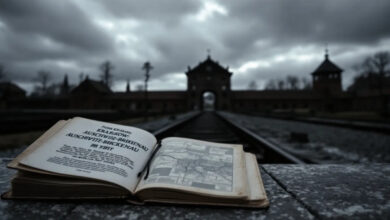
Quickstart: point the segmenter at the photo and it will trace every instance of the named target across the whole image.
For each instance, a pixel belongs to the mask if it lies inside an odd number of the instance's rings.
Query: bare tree
[[[366,57],[361,63],[357,64],[354,65],[353,68],[355,71],[359,72],[359,75],[367,75],[372,74],[373,70],[371,63],[371,57]]]
[[[249,82],[248,87],[249,90],[257,90],[258,87],[256,81],[253,80]]]
[[[373,89],[379,91],[379,95],[381,96],[382,102],[382,112],[386,117],[388,114],[388,99],[385,94],[384,90],[389,81],[387,77],[390,73],[390,53],[387,51],[380,51],[371,56],[367,57],[363,62],[359,64],[354,67],[359,73],[355,78],[353,84],[347,90],[353,91],[357,91],[363,89]]]
[[[277,83],[275,79],[272,79],[268,81],[265,86],[265,90],[276,90],[278,88]]]
[[[48,85],[51,78],[51,73],[49,71],[41,70],[37,73],[36,81],[39,83],[38,89],[39,87],[40,93],[41,95],[45,95],[47,91]]]
[[[292,90],[298,90],[299,86],[299,78],[295,76],[291,75],[288,75],[286,78],[286,83],[288,88]]]
[[[266,91],[267,90],[286,90],[288,89],[293,90],[297,90],[301,89],[306,90],[310,90],[312,87],[311,82],[306,77],[302,77],[301,79],[296,76],[290,75],[289,75],[284,79],[272,79],[267,82],[265,86]]]
[[[111,87],[112,83],[112,77],[113,79],[112,71],[114,68],[114,67],[111,62],[107,60],[108,61],[103,62],[100,66],[100,71],[101,69],[102,73],[100,76],[103,83],[109,87]]]
[[[0,65],[0,82],[4,77],[5,79],[5,75],[6,75],[4,66],[1,64]]]
[[[82,81],[83,83],[83,81],[85,77],[84,78],[84,74],[85,73],[81,72],[79,74],[79,85]]]
[[[304,90],[310,90],[312,89],[312,85],[310,80],[305,77],[302,77],[301,80],[301,89]]]
[[[382,114],[386,116],[388,116],[389,113],[388,104],[389,106],[388,99],[384,93],[385,85],[384,86],[385,81],[385,77],[390,73],[390,56],[389,52],[385,52],[383,51],[377,53],[373,56],[371,61],[372,65],[374,68],[374,72],[378,74],[379,76],[379,90],[382,101],[382,106],[383,106],[382,110]]]
[[[60,86],[60,94],[63,95],[67,95],[69,92],[70,88],[68,78],[68,74],[65,74],[62,84]]]
[[[371,61],[374,68],[374,72],[376,72],[382,77],[384,77],[388,74],[390,74],[390,53],[386,51],[382,51],[377,53],[373,56]]]
[[[149,72],[154,68],[148,60],[147,62],[145,62],[142,68],[145,72],[145,82],[144,86],[145,102],[145,121],[147,121],[148,109],[149,104],[148,101],[148,89],[147,91],[148,81],[150,76]]]
[[[282,79],[278,79],[277,82],[277,89],[280,90],[284,90],[285,88],[285,81]]]
[[[389,74],[390,74],[390,53],[386,51],[380,51],[382,52],[378,52],[371,56],[365,58],[363,62],[358,64],[354,66],[354,69],[359,72],[360,72],[361,75],[365,75],[368,76],[371,74],[378,74],[378,75],[383,77]]]
[[[147,90],[147,84],[150,76],[149,72],[154,68],[148,60],[147,62],[145,62],[142,68],[145,72],[145,84],[144,88],[146,92]]]
[[[126,86],[126,93],[129,93],[131,89],[130,85],[130,81],[131,80],[127,79]]]

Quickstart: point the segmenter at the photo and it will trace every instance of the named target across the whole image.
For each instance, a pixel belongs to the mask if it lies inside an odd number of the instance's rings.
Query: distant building
[[[373,73],[369,73],[367,74],[361,75],[357,77],[354,79],[354,83],[349,87],[348,88],[348,92],[350,92],[357,95],[362,95],[370,93],[379,93],[382,91],[385,93],[390,93],[390,76],[381,76],[378,74]]]
[[[328,54],[326,52],[325,57],[325,59],[316,70],[312,73],[313,83],[313,90],[320,93],[325,94],[340,94],[342,91],[342,81],[341,83],[342,78],[341,74],[343,70],[329,60]]]
[[[215,109],[226,109],[226,110],[231,108],[231,101],[230,97],[231,87],[231,77],[232,73],[229,71],[228,67],[224,68],[217,62],[213,60],[208,56],[206,60],[200,63],[194,68],[189,67],[186,73],[187,77],[187,93],[188,97],[187,101],[188,105],[188,109],[203,109],[203,95],[207,92],[211,92],[216,97],[215,104]]]
[[[383,111],[390,102],[390,90],[370,91],[347,92],[342,90],[342,69],[332,62],[325,53],[325,59],[311,74],[313,78],[313,88],[308,90],[240,90],[231,91],[231,77],[233,73],[229,71],[229,67],[223,67],[209,56],[193,68],[189,67],[185,73],[187,77],[187,91],[148,91],[148,102],[144,91],[131,91],[128,82],[125,92],[114,92],[101,81],[86,79],[68,92],[69,87],[66,75],[62,87],[62,95],[57,97],[26,98],[22,101],[8,101],[6,97],[25,97],[25,92],[14,84],[0,84],[0,96],[2,100],[1,108],[16,106],[23,108],[48,108],[100,110],[104,109],[137,114],[144,114],[146,111],[151,114],[172,113],[194,110],[203,110],[207,105],[208,109],[214,103],[213,109],[240,112],[292,112],[296,110],[305,110],[309,112],[376,111]],[[206,105],[204,97],[208,97]]]
[[[20,101],[24,101],[26,96],[26,91],[21,88],[17,85],[11,82],[0,82],[0,110],[1,108],[3,109],[12,108],[16,106],[22,102]]]
[[[148,91],[148,100],[146,104],[145,93],[144,91],[136,91],[132,92],[122,92],[114,93],[108,96],[104,96],[104,101],[110,104],[110,108],[126,112],[145,113],[145,105],[147,104],[148,113],[154,114],[163,113],[168,113],[183,112],[188,111],[187,104],[186,102],[188,97],[186,92],[182,91]]]
[[[105,109],[110,108],[110,103],[104,102],[103,98],[114,93],[111,90],[106,84],[101,81],[92,80],[87,78],[73,89],[71,91],[69,97],[69,107],[76,109]]]
[[[26,91],[15,84],[11,82],[0,82],[0,99],[8,99],[21,98],[25,98],[26,94]]]

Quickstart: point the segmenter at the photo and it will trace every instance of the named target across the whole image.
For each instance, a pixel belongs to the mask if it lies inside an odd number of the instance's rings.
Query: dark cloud
[[[100,0],[99,2],[114,16],[124,18],[132,18],[142,20],[146,20],[156,22],[166,22],[169,26],[181,20],[183,16],[185,16],[197,10],[200,6],[198,0],[188,0],[184,1],[168,0],[160,1],[162,0],[151,0],[147,1],[131,0],[118,0],[112,1]]]
[[[232,0],[224,2],[231,12],[231,16],[240,18],[241,20],[251,24],[257,24],[257,28],[252,28],[252,33],[265,38],[270,37],[279,43],[283,44],[291,42],[313,42],[317,43],[321,41],[338,43],[337,42],[349,43],[361,42],[374,42],[381,38],[388,37],[390,33],[390,23],[385,21],[390,20],[389,8],[390,10],[390,2],[385,0],[374,1],[352,0],[307,1],[303,0],[283,1],[251,1],[247,0],[241,1],[235,1]]]
[[[1,48],[0,53],[1,61],[8,65],[9,69],[13,70],[11,78],[28,80],[40,69],[47,69],[52,71],[56,74],[61,74],[74,69],[55,64],[57,63],[72,62],[76,64],[88,60],[91,56],[95,56],[110,53],[113,49],[113,43],[110,36],[99,28],[76,6],[66,1],[62,2],[44,1],[41,0],[29,2],[28,7],[25,2],[19,1],[8,1],[2,0],[0,3],[0,20],[4,25],[0,30],[1,34],[0,38]]]
[[[67,1],[58,2],[42,0],[30,1],[27,6],[25,1],[13,1],[1,0],[0,17],[6,25],[9,30],[28,37],[47,37],[55,43],[63,44],[68,47],[72,47],[92,52],[110,50],[112,45],[109,36],[101,30],[97,28],[79,8]]]
[[[331,58],[346,71],[346,82],[352,79],[351,66],[377,50],[389,50],[390,28],[389,16],[390,2],[385,0],[370,1],[354,0],[343,0],[317,1],[295,0],[288,1],[226,0],[152,1],[119,0],[113,1],[63,1],[37,0],[27,3],[20,1],[0,0],[0,60],[12,74],[8,78],[19,81],[26,81],[33,78],[38,70],[47,69],[61,79],[65,73],[69,73],[71,81],[76,82],[81,71],[93,78],[99,78],[99,64],[105,60],[110,60],[115,66],[115,80],[120,81],[128,79],[135,81],[143,79],[142,63],[149,60],[153,65],[152,78],[160,83],[165,80],[184,79],[176,76],[168,77],[173,73],[184,73],[188,65],[193,67],[206,58],[206,49],[210,48],[212,57],[217,60],[224,66],[229,66],[235,71],[232,79],[235,88],[246,88],[248,82],[255,78],[260,85],[271,78],[282,78],[289,74],[295,74],[301,77],[306,76],[323,60],[323,48],[327,42],[331,50]],[[249,69],[242,68],[250,62],[254,64]],[[300,61],[297,56],[308,55]]]

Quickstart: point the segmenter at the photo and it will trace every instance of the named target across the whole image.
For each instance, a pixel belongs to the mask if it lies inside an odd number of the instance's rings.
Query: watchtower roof
[[[335,64],[329,60],[328,54],[325,55],[325,60],[320,64],[312,74],[313,75],[318,75],[332,73],[342,73],[340,72],[344,71]]]

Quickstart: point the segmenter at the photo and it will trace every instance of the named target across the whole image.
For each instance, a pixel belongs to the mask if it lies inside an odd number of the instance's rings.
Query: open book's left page
[[[27,171],[35,171],[35,169],[30,167],[24,166],[20,163],[21,160],[33,152],[41,146],[44,142],[63,128],[68,122],[68,119],[67,121],[63,120],[58,121],[58,122],[45,132],[36,140],[31,144],[20,154],[10,162],[7,166],[10,168],[22,170]],[[46,173],[45,171],[41,171],[39,172]]]
[[[125,188],[133,193],[138,180],[137,175],[145,165],[152,152],[156,144],[156,139],[151,133],[137,128],[102,122],[81,118],[74,118],[66,123],[60,130],[46,140],[35,150],[20,160],[20,164],[47,171],[66,175],[90,178],[107,181],[116,184]]]

